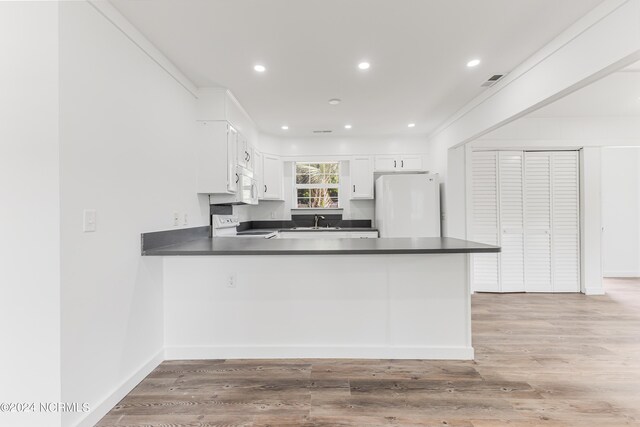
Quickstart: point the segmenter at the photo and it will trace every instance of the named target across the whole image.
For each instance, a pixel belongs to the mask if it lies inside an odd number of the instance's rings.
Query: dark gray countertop
[[[389,238],[367,239],[275,239],[228,237],[217,237],[213,238],[203,238],[150,249],[142,251],[144,256],[179,256],[228,255],[320,255],[343,254],[433,254],[456,253],[478,253],[501,252],[499,247],[464,240],[449,238]]]

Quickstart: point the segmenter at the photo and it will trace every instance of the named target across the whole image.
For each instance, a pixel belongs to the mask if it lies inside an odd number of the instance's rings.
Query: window
[[[295,190],[297,202],[297,208],[338,208],[339,180],[339,162],[314,163],[308,162],[295,162]]]

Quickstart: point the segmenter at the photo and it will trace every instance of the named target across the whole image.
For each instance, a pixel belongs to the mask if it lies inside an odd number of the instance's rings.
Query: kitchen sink
[[[294,230],[304,230],[313,231],[332,230],[339,230],[342,228],[338,227],[295,227],[291,229]]]

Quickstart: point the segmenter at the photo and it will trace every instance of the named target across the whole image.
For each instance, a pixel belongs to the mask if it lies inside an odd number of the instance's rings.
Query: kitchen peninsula
[[[249,358],[351,358],[472,359],[469,271],[469,254],[500,252],[498,247],[449,238],[311,239],[279,239],[220,237],[208,238],[208,227],[143,234],[143,256],[163,256],[164,308],[166,359]]]

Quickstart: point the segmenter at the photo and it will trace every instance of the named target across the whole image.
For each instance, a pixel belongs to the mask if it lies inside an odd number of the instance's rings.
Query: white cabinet
[[[197,192],[207,194],[232,194],[236,192],[238,187],[238,181],[236,155],[237,151],[237,131],[226,121],[204,121],[199,124],[197,166]]]
[[[238,132],[237,135],[237,146],[236,150],[237,156],[237,164],[242,167],[251,171],[255,170],[254,169],[254,151],[253,147],[248,140],[243,134]]]
[[[346,238],[351,239],[374,238],[378,238],[378,231],[358,231],[360,232],[352,231],[298,231],[292,232],[280,231],[277,238],[298,239],[337,239]]]
[[[264,197],[264,184],[263,161],[263,156],[261,152],[254,150],[254,175],[258,188],[258,199],[263,201]]]
[[[264,200],[283,200],[283,170],[282,161],[280,157],[268,154],[263,154],[262,165],[262,191]]]
[[[579,211],[579,165],[577,152],[557,152],[488,151],[472,153],[471,198],[471,240],[502,246],[501,254],[473,254],[473,289],[477,291],[500,292],[580,292]]]
[[[422,155],[379,155],[375,157],[375,166],[374,168],[376,172],[402,172],[421,171],[423,170],[422,159]]]
[[[422,156],[418,155],[409,155],[405,156],[401,156],[400,161],[400,170],[407,171],[419,171],[423,169],[422,160]]]
[[[374,195],[373,186],[374,182],[372,157],[368,156],[355,156],[350,159],[350,170],[351,186],[350,199],[373,199]]]

